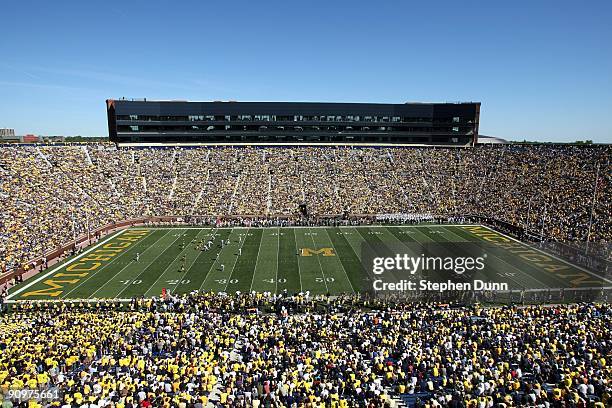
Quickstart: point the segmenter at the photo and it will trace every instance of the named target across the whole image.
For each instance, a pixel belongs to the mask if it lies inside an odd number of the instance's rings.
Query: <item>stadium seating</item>
[[[230,296],[196,293],[160,300],[136,298],[126,310],[108,303],[91,305],[64,302],[45,305],[21,304],[13,312],[0,317],[0,358],[0,386],[5,394],[18,388],[43,389],[57,387],[62,393],[52,406],[73,407],[201,407],[205,406],[230,407],[382,407],[389,403],[389,396],[401,391],[400,399],[407,406],[489,407],[534,406],[610,407],[611,371],[610,312],[608,305],[572,305],[472,308],[430,304],[399,304],[381,300],[368,302],[350,296],[338,298],[249,294]]]
[[[612,235],[610,202],[612,202],[610,147],[540,146],[510,146],[463,149],[424,148],[354,148],[340,147],[250,148],[246,147],[117,149],[114,145],[101,143],[71,146],[13,146],[0,148],[0,204],[1,208],[0,269],[11,270],[92,229],[115,221],[142,216],[235,215],[254,217],[297,216],[299,205],[304,203],[309,215],[420,213],[446,216],[476,215],[488,217],[533,230],[552,240],[610,242]],[[594,189],[596,177],[599,181],[596,197]]]
[[[601,407],[611,406],[610,330],[612,319],[608,303],[488,308],[404,302],[345,295],[339,297],[253,293],[230,295],[197,292],[152,299],[135,298],[131,303],[21,302],[0,317],[0,397],[21,389],[60,392],[43,403],[13,401],[14,406],[107,407],[258,407],[325,408],[408,406],[485,408],[501,406]],[[217,148],[121,148],[104,143],[77,145],[3,146],[0,154],[0,267],[7,272],[100,226],[127,219],[158,216],[274,218],[282,216],[297,220],[305,209],[312,218],[328,215],[412,214],[415,218],[481,216],[527,228],[555,241],[611,242],[611,147],[535,146],[508,146],[465,149],[308,147],[280,148],[221,147]]]

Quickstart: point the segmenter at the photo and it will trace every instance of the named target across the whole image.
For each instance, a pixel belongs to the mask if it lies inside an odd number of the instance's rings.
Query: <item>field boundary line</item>
[[[34,303],[97,303],[101,302],[112,303],[128,303],[133,301],[133,298],[72,298],[68,299],[64,298],[62,299],[45,299],[47,300],[37,299],[27,300],[27,302]],[[5,303],[10,304],[15,304],[19,302],[18,300],[5,300]]]
[[[78,260],[103,244],[115,238],[128,230],[124,229],[113,234],[109,237],[104,240],[99,242],[79,255],[58,266],[50,271],[46,273],[29,283],[11,293],[7,296],[6,300],[9,300],[43,279]]]

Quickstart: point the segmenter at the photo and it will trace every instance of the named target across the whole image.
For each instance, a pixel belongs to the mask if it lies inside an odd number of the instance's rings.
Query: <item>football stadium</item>
[[[612,29],[610,4],[510,4],[316,2],[147,2],[8,2],[2,6],[4,40],[0,45],[0,237],[0,408],[612,408],[612,147],[610,67]]]
[[[358,144],[228,144],[222,139],[207,145],[162,140],[155,143],[6,144],[2,148],[4,227],[2,253],[3,323],[0,379],[6,398],[13,403],[70,406],[250,406],[413,406],[426,403],[527,405],[575,398],[599,404],[607,398],[610,316],[607,304],[612,284],[608,273],[610,228],[610,147],[553,145],[445,146]],[[371,261],[390,257],[461,259],[473,256],[486,266],[469,274],[441,268],[410,273],[398,266],[378,275]],[[560,365],[556,348],[580,347],[582,336],[571,335],[567,327],[583,327],[588,320],[589,347]],[[452,344],[470,343],[474,332],[486,333],[487,342],[454,349]],[[438,345],[422,346],[423,336]],[[475,358],[468,369],[460,361]]]

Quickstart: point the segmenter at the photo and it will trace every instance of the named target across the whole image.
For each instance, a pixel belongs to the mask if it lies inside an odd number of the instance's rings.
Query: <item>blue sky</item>
[[[571,141],[584,138],[612,144],[612,1],[571,2],[567,1],[420,1],[160,1],[36,1],[4,1],[0,13],[0,127],[14,127],[18,134],[106,135],[105,98],[133,98],[199,100],[400,102],[411,101],[482,101],[480,133],[521,140]]]

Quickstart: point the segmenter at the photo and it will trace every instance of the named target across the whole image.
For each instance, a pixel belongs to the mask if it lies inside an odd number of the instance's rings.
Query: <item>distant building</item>
[[[0,141],[3,142],[19,142],[20,140],[19,138],[15,136],[15,130],[10,128],[0,128]]]
[[[15,137],[15,133],[14,129],[8,128],[0,128],[0,138],[13,138]]]
[[[28,134],[23,136],[22,141],[24,143],[34,143],[39,142],[39,137],[35,135],[31,134]]]
[[[14,129],[8,128],[0,128],[0,137],[4,138],[6,137],[13,138],[15,137],[15,133]]]
[[[477,143],[480,108],[480,102],[452,103],[403,103],[399,104],[367,103],[262,102],[220,102],[150,101],[107,100],[107,112],[110,141],[122,143],[177,143],[325,143],[371,143],[467,145]]]

